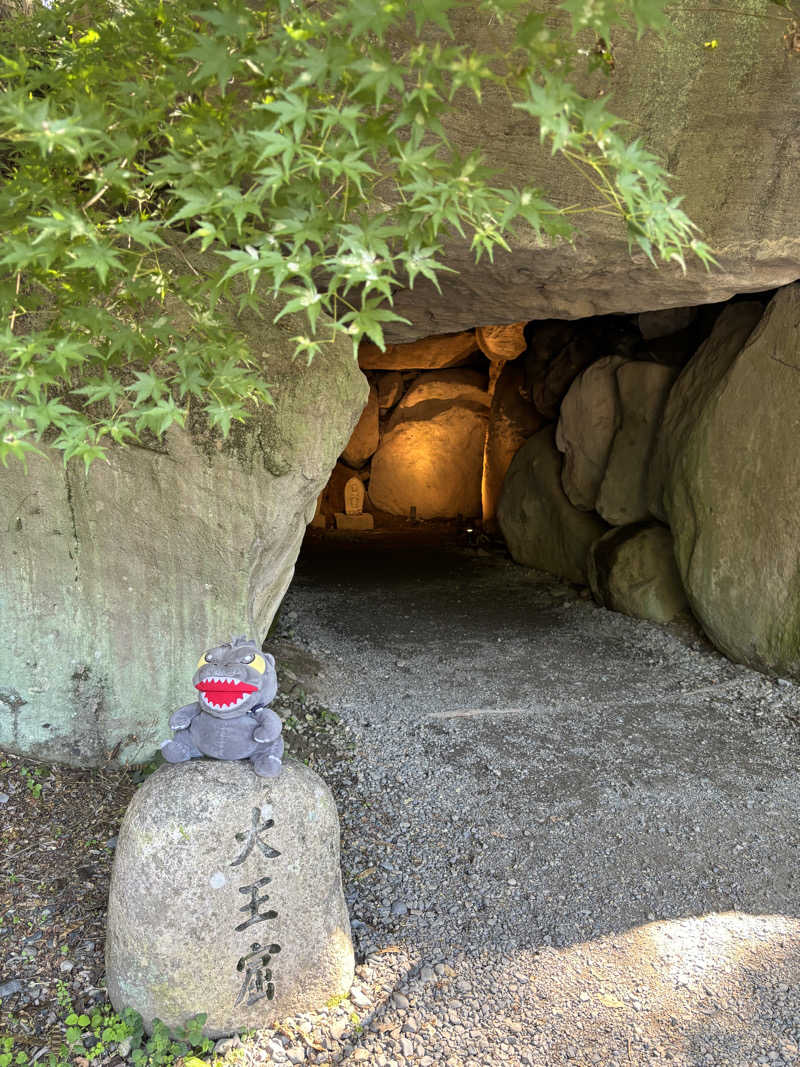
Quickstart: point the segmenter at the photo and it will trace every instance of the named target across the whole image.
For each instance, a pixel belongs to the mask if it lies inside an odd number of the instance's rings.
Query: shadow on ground
[[[297,633],[324,666],[326,698],[355,731],[358,756],[332,773],[342,815],[345,882],[364,968],[361,979],[376,1008],[355,1044],[379,1062],[446,1062],[448,1049],[467,1063],[796,1063],[800,1031],[800,881],[797,870],[800,818],[796,688],[734,665],[715,652],[691,624],[665,628],[601,610],[572,588],[433,530],[413,543],[377,536],[349,542],[332,535],[307,542],[286,607]]]

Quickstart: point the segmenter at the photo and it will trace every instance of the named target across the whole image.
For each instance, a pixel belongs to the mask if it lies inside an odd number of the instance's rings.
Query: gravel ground
[[[662,627],[601,610],[570,587],[513,565],[503,554],[421,540],[415,548],[380,535],[347,542],[330,534],[309,539],[281,619],[326,667],[321,692],[354,733],[356,759],[330,768],[341,809],[345,881],[359,955],[359,1025],[344,1034],[345,1060],[378,1064],[704,1064],[797,1063],[800,1040],[799,687],[734,665],[713,650],[693,625]]]
[[[444,531],[426,531],[411,545],[393,534],[345,540],[332,533],[310,537],[269,647],[282,667],[280,707],[291,752],[307,759],[330,781],[340,807],[344,876],[359,964],[351,998],[322,1011],[218,1046],[219,1063],[365,1063],[382,1067],[601,1064],[743,1065],[800,1063],[800,878],[798,874],[800,711],[799,687],[733,665],[711,649],[693,624],[662,627],[602,611],[576,589],[514,565],[500,552],[443,540]],[[31,1049],[41,1040],[45,1004],[34,1005],[36,961],[23,956],[17,925],[4,920],[0,933],[16,937],[0,975],[23,986],[1,1005],[23,1022]],[[91,854],[89,911],[103,892],[115,819],[131,780],[123,774],[115,786],[107,776],[109,822],[76,851]],[[97,997],[103,937],[73,930],[77,969],[66,976],[76,997]],[[38,847],[15,860],[15,883],[5,897],[19,912],[42,869]],[[38,802],[18,773],[8,808]],[[44,772],[43,802],[56,818],[62,796]],[[19,852],[25,831],[4,825],[4,856]],[[53,977],[64,947],[44,921],[43,940],[55,937]]]

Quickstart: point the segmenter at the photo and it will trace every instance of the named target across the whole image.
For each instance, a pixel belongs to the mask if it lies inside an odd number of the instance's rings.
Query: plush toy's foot
[[[162,743],[161,747],[161,751],[166,761],[172,763],[177,763],[186,761],[191,758],[191,752],[183,745],[179,742],[173,739]]]
[[[277,777],[280,773],[282,764],[281,760],[278,756],[269,754],[264,754],[250,758],[255,772],[258,776],[265,777]]]

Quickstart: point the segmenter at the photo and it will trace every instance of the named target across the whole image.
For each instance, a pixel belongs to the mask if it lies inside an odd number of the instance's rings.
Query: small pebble
[[[349,996],[355,1006],[363,1009],[371,1006],[372,1002],[363,992],[359,987],[353,986],[350,991]]]

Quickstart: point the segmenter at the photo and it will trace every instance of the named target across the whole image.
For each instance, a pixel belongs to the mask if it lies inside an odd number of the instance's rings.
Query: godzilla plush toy
[[[277,714],[268,707],[278,691],[274,657],[262,653],[254,641],[243,636],[207,651],[199,661],[192,683],[199,693],[199,700],[174,711],[169,720],[169,726],[175,732],[173,739],[162,743],[161,749],[166,760],[174,764],[204,755],[224,760],[250,759],[256,774],[265,777],[276,777],[280,772],[284,745],[281,736],[282,723]]]

